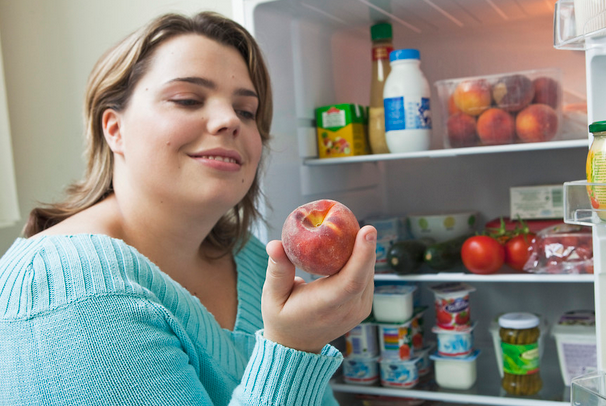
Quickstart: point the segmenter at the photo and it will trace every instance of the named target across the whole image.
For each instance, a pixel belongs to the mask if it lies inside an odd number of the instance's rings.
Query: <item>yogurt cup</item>
[[[441,328],[454,330],[461,329],[466,329],[471,324],[470,317],[470,310],[469,293],[475,291],[475,288],[464,283],[454,282],[448,282],[429,288],[434,292],[435,298],[436,325]]]
[[[423,341],[424,333],[424,320],[423,316],[427,308],[425,305],[421,307],[415,307],[413,311],[412,325],[412,345],[414,349],[422,349],[424,346],[424,339]]]
[[[414,354],[414,351],[412,343],[412,321],[398,324],[378,324],[379,345],[381,358],[387,359],[404,360],[408,360],[412,358]]]
[[[346,357],[368,358],[375,358],[379,353],[377,331],[377,327],[374,323],[368,322],[363,322],[345,334],[346,345],[345,354]]]
[[[413,294],[417,287],[413,285],[380,285],[375,288],[373,302],[373,313],[375,318],[378,322],[397,323],[407,322],[413,315]]]
[[[378,365],[379,358],[377,357],[369,359],[363,358],[349,357],[344,359],[343,364],[343,378],[346,383],[362,385],[371,385],[379,381],[379,363]]]
[[[477,371],[476,360],[480,353],[480,350],[475,350],[470,356],[462,358],[444,357],[434,354],[430,355],[430,359],[434,361],[435,369],[435,378],[437,383],[440,387],[450,389],[465,390],[469,389],[475,384],[477,377]]]
[[[439,356],[450,357],[465,357],[470,355],[473,350],[473,330],[475,327],[476,323],[463,330],[450,330],[442,329],[436,326],[432,327],[432,332],[436,334],[437,338],[437,348]]]
[[[431,363],[430,354],[436,346],[432,343],[419,350],[415,350],[415,357],[419,360],[417,364],[418,372],[419,376],[425,376],[431,372]]]
[[[380,377],[381,385],[386,387],[407,388],[413,388],[419,382],[418,364],[419,360],[416,357],[415,359],[405,360],[380,359]]]

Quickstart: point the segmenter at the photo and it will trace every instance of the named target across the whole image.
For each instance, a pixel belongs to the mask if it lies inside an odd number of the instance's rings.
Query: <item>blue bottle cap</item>
[[[420,54],[419,50],[415,49],[401,49],[399,50],[395,50],[390,53],[390,62],[392,62],[396,60],[413,59],[420,59]]]

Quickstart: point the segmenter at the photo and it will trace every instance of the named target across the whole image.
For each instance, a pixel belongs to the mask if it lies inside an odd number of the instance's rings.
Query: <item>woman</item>
[[[23,238],[18,239],[0,261],[0,405],[66,404],[184,405],[259,404],[336,404],[327,383],[343,358],[329,343],[362,321],[371,310],[376,229],[364,226],[358,234],[352,258],[337,275],[307,284],[296,278],[279,240],[264,246],[247,232],[255,218],[260,164],[269,139],[271,94],[267,71],[256,43],[241,26],[214,13],[201,13],[191,18],[175,15],[161,16],[125,39],[101,58],[89,78],[85,106],[88,166],[84,180],[69,187],[65,201],[32,210]]]

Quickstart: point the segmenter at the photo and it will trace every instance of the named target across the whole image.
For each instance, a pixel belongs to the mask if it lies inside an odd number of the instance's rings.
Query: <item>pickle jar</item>
[[[529,313],[508,313],[501,316],[498,321],[500,328],[499,332],[503,357],[503,373],[502,386],[505,391],[512,395],[528,396],[538,393],[542,387],[542,382],[539,371],[539,351],[538,344],[540,333],[539,325],[541,320],[536,315]]]
[[[587,156],[586,167],[587,182],[591,184],[594,183],[606,183],[606,121],[598,121],[589,125],[589,130],[593,136],[593,140]],[[591,204],[594,209],[598,210],[599,219],[606,220],[606,186],[596,185],[588,185],[587,189]]]

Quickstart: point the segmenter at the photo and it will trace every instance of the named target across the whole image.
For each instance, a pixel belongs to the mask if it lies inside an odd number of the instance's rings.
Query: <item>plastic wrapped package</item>
[[[524,267],[524,271],[532,273],[567,274],[593,274],[593,253],[591,228],[579,225],[561,224],[546,228],[537,233],[531,244],[529,258]]]

